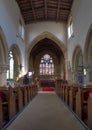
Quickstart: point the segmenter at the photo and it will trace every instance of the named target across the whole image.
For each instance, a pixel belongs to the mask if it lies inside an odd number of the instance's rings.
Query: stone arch
[[[72,56],[72,67],[75,68],[77,64],[76,63],[78,61],[78,57],[81,55],[83,58],[82,49],[81,49],[80,45],[78,45],[75,48],[73,53],[73,56]],[[82,59],[82,60],[84,60]],[[83,62],[83,61],[82,61]],[[83,63],[82,64],[83,64]]]
[[[47,38],[53,41],[54,43],[55,41],[55,43],[60,49],[63,55],[64,59],[65,64],[64,62],[65,65],[64,68],[65,66],[66,76],[66,80],[67,78],[67,72],[68,74],[67,69],[67,51],[66,47],[63,42],[56,38],[58,37],[55,36],[51,33],[46,31],[46,32],[41,33],[41,34],[34,39],[28,46],[27,51],[27,58],[25,59],[29,59],[30,53],[36,44],[40,41],[46,38]],[[27,65],[28,67],[28,62]]]
[[[92,24],[91,24],[88,31],[85,44],[84,49],[84,60],[85,64],[88,64],[90,59],[90,55],[92,57],[91,53],[92,55]]]
[[[80,82],[78,83],[83,83],[83,55],[82,50],[80,46],[81,45],[77,45],[74,50],[72,58],[72,66],[73,76],[73,80],[77,80]],[[80,70],[80,74],[79,72]]]
[[[3,31],[0,25],[0,86],[2,86],[6,84],[6,72],[8,68],[8,48],[5,36]]]
[[[8,65],[8,48],[5,36],[3,31],[1,27],[0,28],[0,64],[3,65]]]
[[[26,56],[29,57],[29,55],[33,47],[41,40],[45,38],[47,38],[55,42],[60,48],[63,53],[65,59],[67,57],[66,50],[67,50],[64,44],[62,43],[64,42],[62,42],[55,36],[51,33],[46,31],[46,32],[41,33],[41,34],[34,39],[28,46],[27,51],[28,55]]]
[[[88,85],[92,85],[92,75],[91,77],[92,73],[92,24],[91,24],[88,31],[85,44],[84,49],[84,60],[86,72],[86,84]]]
[[[19,65],[21,64],[21,53],[19,47],[15,44],[14,44],[10,47],[10,51],[12,51],[17,60]]]
[[[12,52],[14,59],[14,79],[18,78],[20,73],[21,73],[22,66],[21,61],[22,60],[21,57],[21,53],[19,47],[15,44],[13,44],[10,48],[9,52],[10,51],[12,51]]]

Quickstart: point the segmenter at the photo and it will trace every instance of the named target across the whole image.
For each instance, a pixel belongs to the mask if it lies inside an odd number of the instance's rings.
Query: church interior
[[[92,1],[82,0],[6,0],[0,0],[0,130],[48,130],[87,130],[92,130]]]

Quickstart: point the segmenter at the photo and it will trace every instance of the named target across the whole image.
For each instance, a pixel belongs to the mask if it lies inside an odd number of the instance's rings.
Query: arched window
[[[54,75],[54,65],[52,57],[49,56],[51,55],[46,54],[41,58],[40,65],[40,75]]]
[[[22,38],[24,40],[25,31],[23,21],[21,17],[19,20],[19,32],[18,33],[20,38]]]
[[[9,56],[9,70],[7,70],[7,79],[13,79],[14,77],[14,60],[13,56],[12,51],[10,51]]]
[[[68,20],[68,38],[72,37],[74,35],[73,28],[73,20],[71,15]]]

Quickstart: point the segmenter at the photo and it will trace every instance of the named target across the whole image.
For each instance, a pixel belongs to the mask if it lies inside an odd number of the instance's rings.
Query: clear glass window
[[[14,77],[14,60],[13,56],[12,51],[10,51],[9,56],[9,70],[7,70],[7,79],[13,79]]]
[[[72,37],[74,32],[73,31],[73,24],[72,17],[70,17],[68,23],[68,38]]]
[[[25,32],[24,27],[22,21],[23,20],[19,20],[19,34],[22,39],[24,39],[24,34]]]

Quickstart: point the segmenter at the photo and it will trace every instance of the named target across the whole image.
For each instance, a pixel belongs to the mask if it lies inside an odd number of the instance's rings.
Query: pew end
[[[88,125],[92,130],[92,93],[91,93],[88,99]]]

